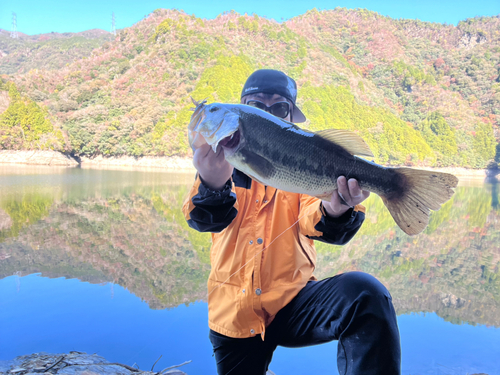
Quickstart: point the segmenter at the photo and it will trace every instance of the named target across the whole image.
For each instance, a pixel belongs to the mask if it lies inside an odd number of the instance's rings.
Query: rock
[[[89,375],[91,374],[108,375],[125,375],[136,374],[130,371],[123,367],[115,365],[106,366],[92,365],[88,366],[69,366],[62,369],[57,372],[57,374],[72,375],[82,375],[85,373]]]
[[[99,361],[97,362],[91,359],[86,359],[84,356],[83,358],[79,357],[74,357],[76,358],[66,359],[64,361],[65,363],[71,365],[92,365],[92,364],[101,362],[105,361],[102,357],[102,361]]]
[[[23,368],[18,367],[18,368],[13,369],[8,372],[11,374],[17,374],[23,372],[27,371],[25,370],[27,369]]]
[[[448,295],[444,295],[444,299],[442,296],[442,302],[445,307],[462,308],[465,304],[465,299],[459,298],[456,296],[452,294],[446,294]]]
[[[64,354],[58,354],[36,353],[30,355],[20,356],[13,360],[7,361],[0,361],[0,374],[33,375],[38,375],[42,374],[51,375],[56,374],[75,375],[149,375],[158,374],[158,372],[142,371],[123,364],[111,363],[104,358],[95,354],[87,354],[83,352],[74,351]],[[162,374],[175,375],[188,375],[178,369],[172,369]],[[190,361],[181,364],[188,364]],[[171,367],[180,367],[178,365]]]
[[[463,48],[467,50],[472,48],[479,44],[483,44],[487,42],[487,39],[485,35],[481,33],[471,33],[467,32],[463,34],[458,43],[458,48]]]
[[[13,360],[7,360],[9,361],[1,360],[0,363],[0,374],[2,374],[6,373],[12,368],[18,367],[21,365],[21,361],[18,358],[20,357],[17,358]]]

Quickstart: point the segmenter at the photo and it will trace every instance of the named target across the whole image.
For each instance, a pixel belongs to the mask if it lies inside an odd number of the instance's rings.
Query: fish
[[[248,105],[198,102],[192,99],[195,106],[188,128],[189,143],[193,150],[207,143],[215,152],[222,148],[225,158],[232,166],[260,183],[285,191],[310,195],[328,201],[337,187],[337,177],[343,176],[356,179],[361,189],[372,192],[379,195],[396,223],[405,233],[411,236],[421,233],[428,224],[431,210],[436,211],[454,195],[454,189],[458,183],[458,178],[452,174],[404,167],[386,167],[365,159],[375,157],[367,144],[357,133],[342,129],[329,129],[314,132],[274,116],[260,109]]]

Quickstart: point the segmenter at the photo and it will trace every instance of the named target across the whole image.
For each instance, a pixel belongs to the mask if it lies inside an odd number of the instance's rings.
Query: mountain
[[[114,36],[109,32],[99,29],[95,29],[77,33],[49,33],[34,35],[28,35],[18,32],[18,38],[14,39],[10,37],[10,31],[0,29],[0,74],[23,74],[28,72],[33,69],[61,69],[66,65],[89,55],[95,49],[101,46],[106,42],[112,40]]]
[[[298,103],[308,118],[305,127],[314,130],[341,128],[358,132],[372,148],[377,162],[387,164],[483,167],[492,160],[500,162],[500,17],[478,17],[460,22],[457,26],[401,19],[395,20],[364,9],[352,10],[339,8],[328,11],[313,10],[282,23],[261,17],[227,12],[210,21],[174,10],[158,9],[133,26],[122,30],[116,38],[103,44],[67,65],[58,63],[59,69],[52,69],[35,55],[31,61],[40,63],[40,69],[1,76],[0,89],[0,148],[53,148],[79,155],[96,156],[190,155],[186,134],[192,104],[189,97],[224,102],[238,102],[241,88],[247,76],[257,68],[281,69],[297,80],[299,87]],[[36,122],[25,119],[33,111],[39,114]],[[5,72],[8,66],[4,57],[0,57],[0,67]]]

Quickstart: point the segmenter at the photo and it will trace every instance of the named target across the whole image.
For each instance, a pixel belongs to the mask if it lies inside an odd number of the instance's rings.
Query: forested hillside
[[[304,126],[310,129],[341,128],[356,131],[369,143],[379,163],[415,165],[482,167],[493,160],[500,163],[500,17],[484,17],[465,20],[456,26],[408,20],[396,20],[365,10],[337,9],[328,11],[311,11],[282,23],[260,17],[227,12],[212,20],[201,19],[181,11],[158,9],[130,28],[122,30],[115,39],[57,69],[44,65],[43,58],[33,57],[29,71],[2,75],[0,86],[0,148],[50,148],[85,156],[154,155],[190,156],[186,133],[192,105],[190,99],[238,103],[242,85],[249,74],[259,68],[281,69],[297,80],[300,88],[298,102],[309,120]],[[0,71],[7,72],[8,59],[0,54]],[[29,107],[44,115],[28,121]],[[41,69],[32,68],[37,60]]]
[[[10,32],[0,29],[0,74],[5,74],[26,73],[32,69],[58,69],[64,67],[67,63],[71,63],[76,60],[88,56],[94,49],[100,47],[104,42],[113,40],[113,35],[103,30],[97,29],[90,30],[78,33],[53,33],[34,35],[33,36],[18,33],[18,38],[10,38]]]

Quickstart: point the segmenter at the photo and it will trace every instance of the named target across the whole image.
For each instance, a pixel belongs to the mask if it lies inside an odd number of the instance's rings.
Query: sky
[[[392,18],[418,19],[422,21],[455,24],[460,21],[477,16],[500,16],[500,0],[340,0],[249,0],[245,1],[237,0],[142,0],[88,0],[84,1],[38,0],[0,0],[0,29],[10,30],[12,26],[12,12],[17,14],[17,31],[30,35],[51,32],[77,32],[97,28],[110,31],[112,14],[114,11],[117,30],[131,26],[156,9],[161,8],[172,8],[181,9],[190,14],[194,14],[198,17],[210,19],[225,11],[234,10],[240,13],[256,14],[280,21],[295,17],[313,8],[322,9],[333,9],[338,6],[350,9],[364,8]]]

